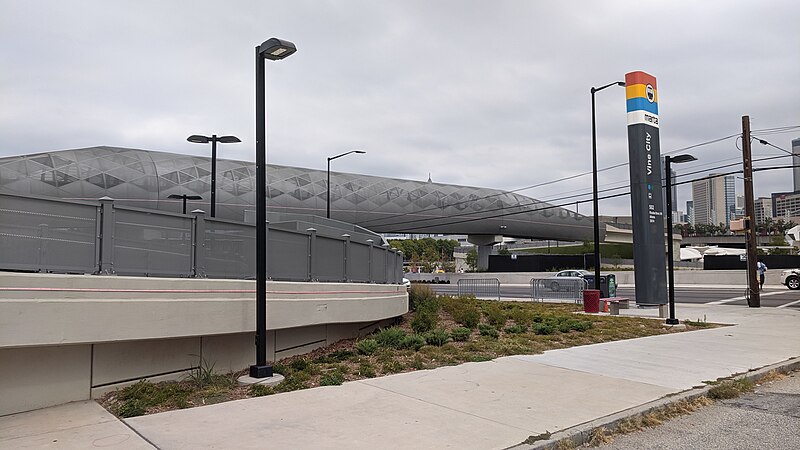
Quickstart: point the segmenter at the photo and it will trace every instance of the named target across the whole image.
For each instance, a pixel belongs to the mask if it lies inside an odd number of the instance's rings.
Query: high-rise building
[[[792,154],[794,155],[792,159],[792,164],[794,165],[793,172],[793,186],[795,192],[800,191],[800,138],[792,140]]]
[[[716,225],[723,224],[728,227],[731,219],[735,214],[735,179],[733,175],[727,175],[709,174],[710,178],[694,181],[692,184],[692,191],[694,214],[693,213],[694,224],[709,224]]]
[[[794,217],[800,215],[800,191],[794,192],[786,192],[772,193],[771,197],[772,203],[772,216],[777,218],[786,219],[790,217]]]
[[[686,222],[690,224],[694,224],[695,223],[694,218],[694,211],[693,200],[692,202],[691,200],[686,202]]]
[[[677,211],[677,194],[676,177],[676,173],[674,169],[670,167],[671,177],[671,206],[673,212]],[[662,190],[664,201],[664,206],[663,211],[666,211],[666,202],[667,198],[666,187],[666,168],[665,159],[666,158],[662,157],[661,166],[661,172],[662,186],[664,186]]]
[[[768,197],[759,197],[754,201],[755,207],[755,211],[756,223],[760,224],[764,223],[765,219],[769,217],[773,217],[772,199]]]

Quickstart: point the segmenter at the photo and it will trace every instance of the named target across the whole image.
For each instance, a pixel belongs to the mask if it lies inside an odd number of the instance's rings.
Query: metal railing
[[[97,202],[79,202],[42,197],[0,194],[0,270],[18,270],[42,272],[108,274],[152,276],[230,278],[253,278],[255,274],[255,225],[208,217],[201,211],[188,215],[139,208],[115,206],[112,199],[102,199]],[[335,220],[322,224],[297,220],[268,225],[268,277],[272,280],[385,283],[400,283],[402,279],[402,254],[382,243],[380,237],[347,224],[337,227]]]
[[[584,278],[576,277],[553,277],[549,278],[534,278],[530,279],[531,299],[543,301],[546,299],[553,300],[573,300],[577,303],[581,303],[583,299],[583,291],[588,288],[587,282]]]
[[[458,293],[459,296],[466,295],[474,295],[475,297],[486,298],[488,297],[500,299],[500,281],[495,278],[490,278],[488,279],[461,279],[457,281]]]

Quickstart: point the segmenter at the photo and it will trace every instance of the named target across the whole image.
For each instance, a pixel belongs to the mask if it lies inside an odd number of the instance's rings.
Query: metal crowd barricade
[[[534,300],[572,300],[577,303],[581,303],[583,299],[583,291],[588,288],[588,283],[584,278],[578,277],[553,277],[549,278],[534,278],[530,279],[531,297]]]
[[[483,298],[490,297],[500,299],[500,281],[495,278],[489,278],[487,279],[460,279],[457,283],[459,296],[466,295],[472,295]]]

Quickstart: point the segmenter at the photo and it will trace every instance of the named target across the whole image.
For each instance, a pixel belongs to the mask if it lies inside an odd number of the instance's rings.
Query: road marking
[[[778,306],[776,307],[779,308],[783,308],[794,305],[799,304],[800,304],[800,300],[797,300],[792,302]]]
[[[726,299],[720,300],[704,303],[707,305],[719,305],[747,299],[743,296],[739,296],[741,297],[737,297]],[[785,293],[785,291],[780,291],[776,292],[761,293],[761,297],[776,295]]]

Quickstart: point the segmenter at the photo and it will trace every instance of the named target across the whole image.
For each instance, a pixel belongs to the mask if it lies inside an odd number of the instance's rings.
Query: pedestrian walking
[[[757,271],[759,275],[760,288],[759,291],[763,290],[763,287],[765,279],[765,274],[768,268],[767,267],[763,262],[762,260],[759,260],[757,264]]]

